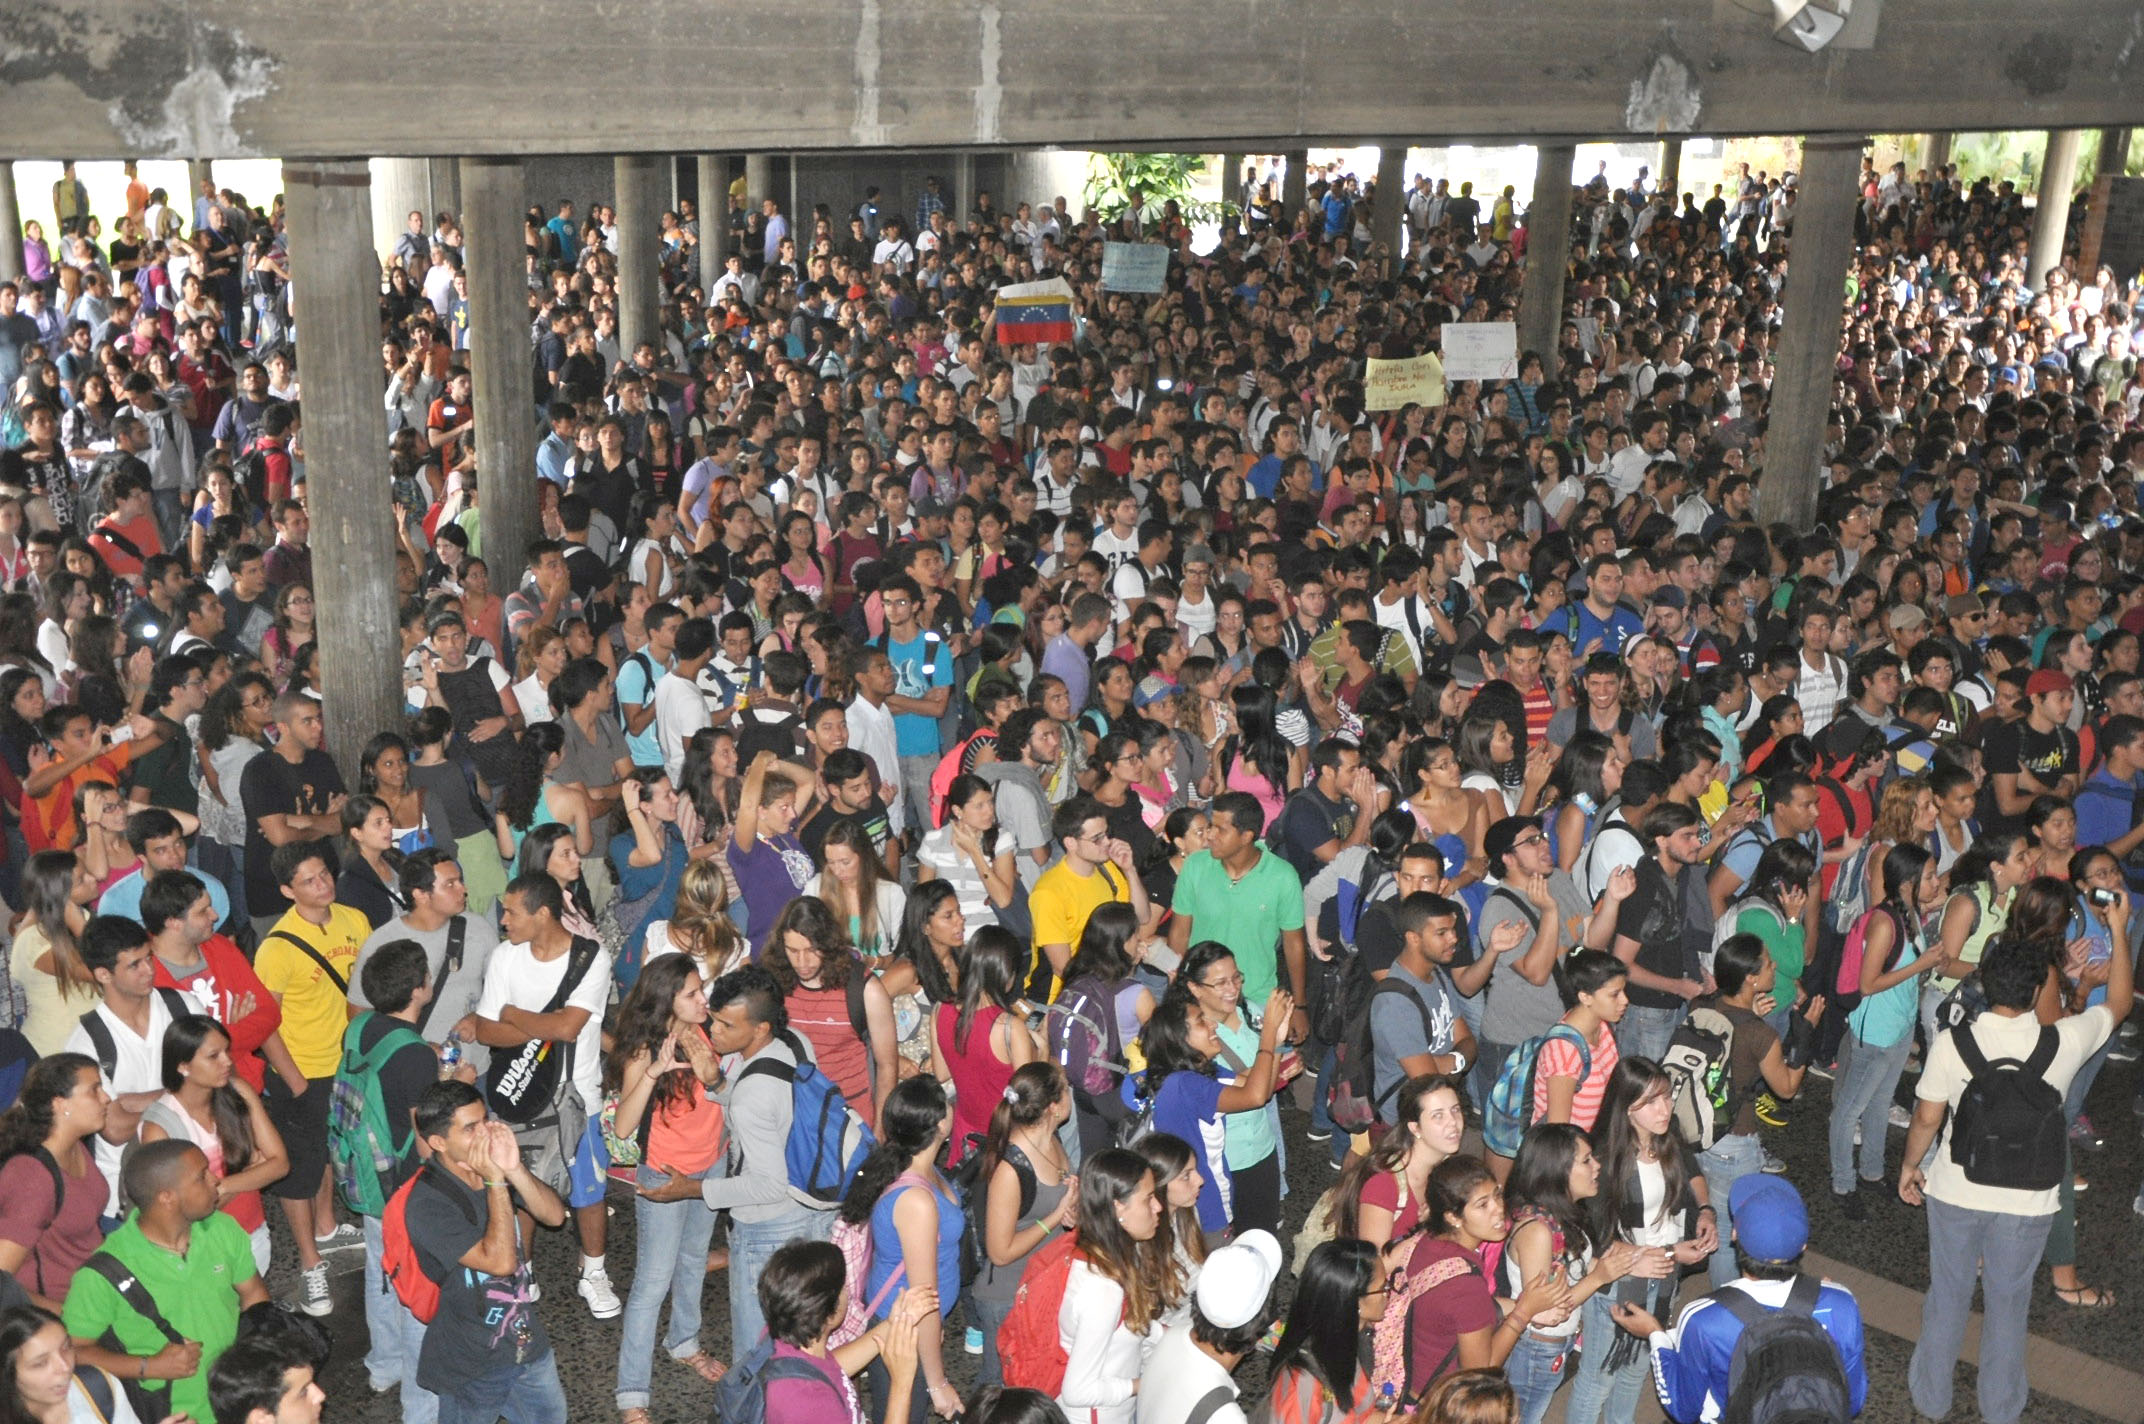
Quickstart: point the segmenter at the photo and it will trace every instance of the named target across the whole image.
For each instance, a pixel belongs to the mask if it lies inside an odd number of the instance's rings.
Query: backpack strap
[[[1713,1291],[1703,1298],[1721,1306],[1736,1318],[1745,1330],[1753,1327],[1774,1312],[1758,1302],[1746,1292],[1731,1284]],[[1797,1276],[1796,1285],[1798,1289],[1801,1280],[1811,1278]]]
[[[2042,1025],[2034,1049],[2025,1062],[2023,1071],[2028,1077],[2043,1078],[2057,1055],[2060,1045],[2060,1036],[2053,1025]]]
[[[1965,1024],[1952,1032],[1953,1043],[1967,1071],[1969,1078],[1976,1077],[1988,1069],[1988,1061],[1973,1038],[1970,1024]],[[2039,1053],[2036,1046],[2035,1057]]]
[[[846,1011],[851,1028],[868,1052],[870,1043],[866,1005],[864,980],[868,972],[860,961],[851,964],[845,985]]]
[[[1216,1386],[1201,1397],[1184,1420],[1184,1424],[1208,1424],[1215,1413],[1236,1399],[1237,1391],[1233,1384]]]
[[[1420,1018],[1426,1044],[1433,1044],[1435,1036],[1434,1027],[1427,1007],[1413,989],[1403,982],[1388,978],[1378,982],[1370,995],[1370,1004],[1365,1007],[1365,1028],[1370,1009],[1378,997],[1390,994],[1404,995],[1415,1008]],[[1372,1095],[1372,1112],[1381,1110],[1384,1102],[1394,1096],[1407,1079],[1400,1074],[1386,1091]]]
[[[174,1344],[186,1338],[165,1318],[148,1292],[131,1269],[107,1251],[100,1249],[91,1254],[84,1263],[84,1268],[95,1272],[109,1283],[128,1307]]]
[[[91,1043],[104,1078],[109,1082],[115,1076],[118,1058],[116,1042],[108,1025],[104,1023],[99,1009],[93,1009],[80,1015],[80,1022]]]
[[[1786,1312],[1812,1318],[1821,1294],[1822,1282],[1818,1276],[1802,1273],[1796,1276],[1782,1308]],[[2042,1033],[2053,1033],[2050,1026]]]
[[[467,932],[467,915],[462,913],[451,918],[448,925],[448,935],[442,963],[432,982],[432,996],[421,1013],[416,1026],[420,1034],[427,1025],[445,983],[463,962]]]
[[[270,931],[266,938],[283,940],[293,945],[322,969],[334,985],[338,993],[347,995],[348,983],[346,976],[337,971],[330,961],[316,949],[294,934],[285,930],[278,929]],[[558,1005],[554,1004],[547,1012],[555,1011]]]
[[[76,1366],[74,1378],[106,1424],[112,1420],[116,1407],[111,1377],[98,1367],[84,1363]]]

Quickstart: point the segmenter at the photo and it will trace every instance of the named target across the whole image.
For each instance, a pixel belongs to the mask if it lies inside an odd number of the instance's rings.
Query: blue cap
[[[1793,1261],[1805,1251],[1810,1229],[1806,1207],[1796,1188],[1782,1177],[1754,1172],[1734,1182],[1729,1200],[1734,1241],[1748,1259],[1770,1263]]]

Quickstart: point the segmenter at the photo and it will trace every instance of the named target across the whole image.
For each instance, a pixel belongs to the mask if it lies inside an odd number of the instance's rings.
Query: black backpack
[[[1731,1313],[1744,1325],[1731,1356],[1726,1405],[1720,1417],[1721,1424],[1848,1424],[1853,1416],[1850,1394],[1837,1346],[1813,1314],[1822,1286],[1816,1276],[1797,1275],[1784,1304],[1776,1310],[1765,1307],[1739,1288],[1728,1285],[1708,1297]]]
[[[2043,1076],[2057,1055],[2060,1039],[2055,1027],[2043,1025],[2032,1053],[2023,1061],[2008,1057],[1990,1062],[1980,1050],[1969,1027],[1952,1033],[1952,1039],[1970,1078],[1956,1108],[1951,1128],[1950,1154],[1969,1182],[1982,1186],[2042,1192],[2059,1186],[2067,1165],[2064,1097]]]

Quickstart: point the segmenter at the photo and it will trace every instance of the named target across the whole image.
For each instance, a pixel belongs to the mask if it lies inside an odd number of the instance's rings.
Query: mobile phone
[[[2118,899],[2116,892],[2101,888],[2093,888],[2087,892],[2087,898],[2094,906],[2107,907],[2113,905]]]

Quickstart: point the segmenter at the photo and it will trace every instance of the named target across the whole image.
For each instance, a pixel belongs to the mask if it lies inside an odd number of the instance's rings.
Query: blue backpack
[[[1591,1051],[1581,1032],[1561,1022],[1547,1032],[1515,1047],[1504,1062],[1489,1096],[1483,1122],[1483,1141],[1487,1149],[1502,1157],[1514,1158],[1532,1120],[1538,1058],[1548,1041],[1557,1037],[1576,1044],[1581,1060],[1580,1084],[1590,1075]]]
[[[790,1186],[819,1202],[830,1204],[839,1202],[863,1159],[877,1145],[872,1131],[848,1104],[839,1089],[813,1064],[800,1038],[786,1029],[781,1036],[798,1058],[794,1066],[761,1056],[743,1069],[737,1081],[756,1074],[775,1077],[791,1084],[793,1114],[785,1151],[785,1164]]]

